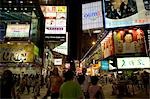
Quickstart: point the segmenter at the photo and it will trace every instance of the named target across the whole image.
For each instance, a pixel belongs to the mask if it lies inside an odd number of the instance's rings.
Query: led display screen
[[[29,37],[30,24],[8,24],[7,26],[6,33],[6,37]]]
[[[150,68],[150,58],[148,57],[127,57],[125,58],[117,58],[117,63],[118,69],[129,69],[142,68]]]
[[[117,30],[113,32],[114,36],[115,52],[116,54],[120,54],[133,53],[143,53],[147,52],[145,50],[145,45],[144,34],[143,30],[139,29],[124,29],[122,30]]]
[[[122,27],[127,26],[139,25],[148,24],[150,23],[150,14],[149,7],[150,9],[150,4],[148,0],[104,0],[104,10],[105,16],[104,14],[105,20],[105,27],[108,28]]]
[[[41,9],[44,15],[45,19],[45,34],[65,34],[66,32],[66,27],[67,11],[67,7],[65,6],[41,6]]]
[[[96,28],[100,28],[103,27],[103,22],[102,7],[102,2],[101,1],[97,1],[97,2],[88,3],[84,4],[82,4],[82,30],[92,29]]]

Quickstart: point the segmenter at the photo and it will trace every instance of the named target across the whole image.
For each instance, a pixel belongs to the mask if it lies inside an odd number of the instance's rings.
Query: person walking
[[[0,95],[0,99],[15,99],[16,97],[15,87],[15,83],[13,79],[13,75],[11,71],[9,70],[5,70],[7,71],[4,71],[3,75],[2,75],[0,87],[1,94]]]
[[[89,98],[90,99],[104,99],[104,94],[101,86],[98,85],[98,80],[99,80],[97,76],[92,76],[91,79],[91,85],[90,85],[88,90]]]
[[[61,85],[60,90],[59,98],[62,99],[83,99],[83,93],[81,89],[81,87],[78,83],[73,80],[74,76],[74,75],[73,71],[69,70],[64,74],[65,82]]]

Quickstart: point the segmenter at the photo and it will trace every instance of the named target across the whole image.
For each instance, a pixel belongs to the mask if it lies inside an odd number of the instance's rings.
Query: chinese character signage
[[[67,11],[67,7],[65,6],[41,6],[41,9],[44,15],[45,19],[45,34],[65,34],[66,32],[66,23],[67,13],[66,15]]]
[[[147,1],[149,0],[104,0],[104,10],[105,16],[104,14],[105,20],[105,27],[108,28],[112,28],[121,27],[137,25],[149,24],[150,22],[150,2]]]
[[[103,26],[103,22],[102,7],[102,2],[101,1],[97,1],[97,2],[88,3],[84,4],[82,4],[82,30],[92,29],[97,28],[102,28]]]
[[[34,58],[34,46],[31,44],[22,43],[20,44],[0,44],[0,62],[33,62]]]
[[[118,69],[130,69],[133,68],[131,69],[140,68],[150,68],[150,58],[148,57],[127,57],[125,58],[117,58],[117,63]]]
[[[144,53],[146,52],[145,49],[146,51],[145,46],[145,42],[144,38],[145,39],[143,30],[139,29],[125,29],[121,30],[115,30],[113,33],[114,37],[113,35],[114,39],[115,51],[116,54],[120,54],[135,53]]]

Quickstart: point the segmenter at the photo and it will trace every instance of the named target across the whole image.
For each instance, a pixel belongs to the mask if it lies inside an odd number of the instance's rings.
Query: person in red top
[[[63,82],[62,77],[61,78],[58,72],[58,68],[54,68],[53,70],[53,74],[50,76],[49,81],[49,87],[48,87],[51,93],[51,99],[58,99],[59,95],[59,91],[60,87],[61,86]]]

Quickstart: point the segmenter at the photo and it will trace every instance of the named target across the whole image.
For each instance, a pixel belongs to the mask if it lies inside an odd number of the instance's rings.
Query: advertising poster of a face
[[[114,35],[115,49],[115,53],[118,54],[133,53],[141,53],[145,52],[145,47],[144,36],[144,32],[140,29],[130,29],[132,30],[126,29],[128,30],[120,30],[112,32],[114,33]]]
[[[105,27],[108,28],[122,27],[127,26],[138,25],[149,24],[150,22],[149,16],[150,17],[149,11],[150,9],[150,4],[149,0],[104,0],[104,5],[103,9],[104,7]]]

